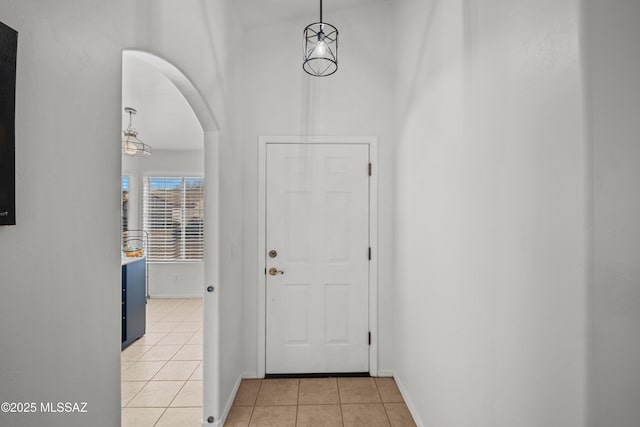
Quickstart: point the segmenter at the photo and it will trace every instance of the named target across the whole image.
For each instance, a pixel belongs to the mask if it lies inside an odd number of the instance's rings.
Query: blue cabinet
[[[141,259],[122,266],[122,350],[145,334],[146,318],[146,259]]]

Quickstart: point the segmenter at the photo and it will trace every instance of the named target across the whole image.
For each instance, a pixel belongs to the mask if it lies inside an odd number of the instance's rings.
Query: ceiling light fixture
[[[135,128],[132,127],[132,115],[138,113],[136,109],[129,107],[125,107],[124,111],[129,114],[129,125],[123,132],[124,137],[122,141],[122,153],[132,156],[142,156],[151,154],[151,146],[142,142],[142,141],[137,138],[138,132]]]
[[[323,17],[322,0],[320,0],[320,21],[309,25],[304,29],[303,36],[304,59],[303,66],[304,71],[313,76],[321,77],[328,76],[336,72],[338,67],[337,53],[338,45],[338,31],[336,27],[327,23],[323,22]]]

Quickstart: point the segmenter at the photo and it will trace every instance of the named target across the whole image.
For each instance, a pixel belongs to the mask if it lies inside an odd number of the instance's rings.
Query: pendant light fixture
[[[304,59],[303,66],[304,71],[313,76],[321,77],[328,76],[336,72],[338,67],[337,53],[338,45],[338,31],[336,27],[327,23],[323,22],[323,17],[322,0],[320,0],[320,21],[309,25],[304,29],[303,36]]]
[[[129,125],[123,132],[124,137],[122,141],[122,153],[132,156],[142,156],[151,154],[151,146],[142,142],[142,141],[137,138],[138,132],[135,128],[132,127],[132,115],[138,113],[136,109],[129,107],[125,107],[124,111],[129,114]]]

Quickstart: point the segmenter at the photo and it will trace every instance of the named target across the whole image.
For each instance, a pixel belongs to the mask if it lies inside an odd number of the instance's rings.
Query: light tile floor
[[[147,306],[146,335],[121,352],[122,427],[200,427],[202,415],[202,329],[203,307],[201,299],[149,299]]]
[[[405,427],[416,427],[393,378],[322,378],[320,379],[267,379],[243,380],[236,395],[233,405],[225,423],[225,427]]]
[[[122,401],[122,427],[200,427],[202,414],[202,299],[149,299],[147,306],[147,334],[124,350],[121,357]],[[251,379],[242,381],[225,424],[229,427],[414,427],[414,422],[393,379],[389,378],[322,378],[318,379]]]

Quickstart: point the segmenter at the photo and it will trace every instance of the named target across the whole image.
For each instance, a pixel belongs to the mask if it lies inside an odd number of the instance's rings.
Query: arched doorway
[[[202,345],[203,350],[202,401],[202,422],[206,423],[210,416],[216,421],[220,419],[219,388],[219,369],[218,354],[219,350],[218,311],[218,297],[214,285],[218,283],[219,265],[218,184],[219,180],[218,157],[218,126],[214,116],[209,107],[195,86],[177,67],[160,57],[151,53],[137,50],[124,50],[123,55],[123,65],[126,61],[133,60],[151,67],[177,89],[192,112],[201,128],[200,139],[204,161],[203,167],[206,184],[204,188],[205,209],[204,220],[205,227],[204,242],[203,276],[197,276],[196,288],[202,293],[204,310],[202,316],[203,336]],[[144,129],[140,128],[141,136]],[[152,140],[146,141],[153,144]]]

